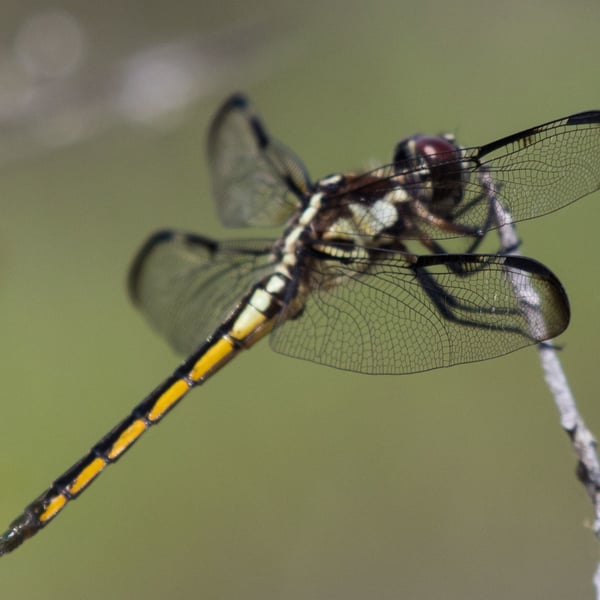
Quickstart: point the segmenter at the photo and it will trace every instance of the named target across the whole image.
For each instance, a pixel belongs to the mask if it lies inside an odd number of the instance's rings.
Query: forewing
[[[371,374],[398,374],[416,372],[496,357],[542,340],[553,338],[565,329],[569,320],[568,300],[560,283],[552,273],[536,261],[520,257],[479,255],[441,255],[417,256],[400,253],[388,253],[361,273],[355,260],[352,264],[329,261],[314,264],[311,273],[303,273],[313,290],[298,318],[285,321],[271,336],[273,348],[282,353],[343,369]]]
[[[479,196],[487,193],[485,182],[482,183],[482,175],[489,173],[503,207],[509,211],[514,222],[525,220],[552,212],[600,188],[600,111],[589,111],[561,119],[520,132],[475,149],[467,150],[467,163],[470,171],[463,205],[467,205]],[[475,222],[481,218],[481,209],[472,214],[466,213],[458,222]]]
[[[456,194],[457,185],[463,188],[462,198],[446,218],[448,222],[462,226],[468,229],[485,231],[496,227],[490,208],[490,201],[495,194],[505,210],[509,211],[513,222],[525,220],[552,212],[600,189],[600,111],[589,111],[546,123],[503,138],[480,147],[464,148],[460,160],[447,155],[432,155],[431,159],[437,162],[437,172],[445,175],[434,182],[437,200],[448,194]],[[367,200],[378,194],[382,197],[395,191],[395,200],[401,208],[403,201],[419,200],[435,214],[435,205],[429,205],[432,193],[432,182],[418,159],[384,166],[354,178],[352,185],[344,190],[348,203],[362,198]],[[466,235],[455,228],[440,228],[435,222],[411,212],[411,223],[393,234],[406,239],[422,238],[445,239]]]
[[[213,120],[208,139],[208,156],[213,191],[219,216],[224,225],[232,227],[281,225],[299,204],[299,199],[308,192],[311,184],[301,161],[282,144],[271,138],[244,96],[236,95],[226,101]]]
[[[166,338],[176,351],[187,354],[192,352],[212,334],[249,291],[252,286],[267,272],[272,261],[270,254],[271,242],[261,240],[216,242],[200,236],[180,232],[164,231],[153,235],[142,248],[132,266],[129,282],[130,294],[135,304],[158,332]]]

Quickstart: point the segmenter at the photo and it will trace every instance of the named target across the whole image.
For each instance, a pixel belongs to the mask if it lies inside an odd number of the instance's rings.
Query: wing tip
[[[212,124],[209,130],[209,139],[215,135],[219,128],[230,112],[237,110],[245,111],[249,109],[250,105],[250,101],[246,95],[240,92],[235,92],[223,101],[217,110],[212,120]]]
[[[197,234],[167,229],[163,229],[155,232],[144,242],[133,259],[129,272],[127,282],[127,286],[130,298],[137,307],[140,303],[139,288],[139,284],[145,263],[152,253],[159,245],[177,240],[183,241],[190,245],[201,246],[205,248],[211,253],[217,251],[219,245],[216,241]]]
[[[538,343],[547,341],[563,333],[567,328],[571,319],[571,312],[569,299],[566,291],[560,280],[548,267],[536,260],[528,257],[510,255],[505,258],[505,265],[509,266],[518,270],[522,270],[534,275],[541,281],[545,283],[551,295],[551,300],[538,308],[540,315],[534,320],[532,334]]]
[[[140,277],[145,261],[157,245],[173,239],[177,234],[174,230],[158,230],[150,236],[143,244],[135,256],[130,268],[127,280],[127,287],[129,295],[134,304],[138,305],[140,300],[139,293],[139,285]]]
[[[566,125],[600,124],[600,110],[590,110],[588,111],[582,112],[572,115],[567,118]]]

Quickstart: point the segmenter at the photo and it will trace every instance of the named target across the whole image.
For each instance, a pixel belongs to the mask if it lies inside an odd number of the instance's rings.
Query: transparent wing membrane
[[[176,351],[183,354],[188,354],[195,350],[212,334],[241,301],[250,288],[266,274],[272,270],[273,258],[270,253],[272,242],[261,240],[216,242],[200,236],[183,232],[163,231],[152,236],[141,250],[133,265],[130,280],[130,293],[134,302],[157,331],[166,338]]]
[[[462,197],[452,211],[444,215],[444,223],[431,219],[431,212],[415,216],[415,212],[406,211],[414,221],[414,226],[406,226],[400,233],[405,240],[423,237],[439,240],[467,235],[468,230],[484,232],[495,227],[490,220],[489,197],[486,176],[490,177],[500,201],[512,216],[513,223],[550,213],[600,189],[600,111],[589,111],[553,121],[506,137],[480,147],[462,148],[460,159],[445,153],[437,156],[437,169],[444,174],[434,180],[437,197],[455,194],[458,180],[462,188]],[[388,193],[397,190],[406,196],[407,208],[411,202],[420,202],[435,214],[435,207],[431,205],[432,195],[432,180],[423,171],[423,163],[415,158],[383,166],[353,178],[352,185],[341,192],[347,202],[355,202],[356,198],[372,196],[375,178],[378,189],[385,188],[384,182],[388,183]]]
[[[299,205],[299,196],[307,193],[310,187],[310,181],[300,160],[280,142],[271,139],[262,124],[254,114],[247,100],[242,96],[237,95],[230,98],[217,113],[210,130],[208,140],[208,157],[214,196],[219,216],[223,224],[230,227],[261,226],[282,225]]]
[[[476,174],[477,170],[486,170],[490,175],[497,189],[501,203],[511,214],[514,222],[530,219],[555,211],[600,188],[600,111],[591,111],[538,126],[478,148],[466,151],[470,174],[466,203],[486,192]]]
[[[388,253],[383,257],[358,269],[356,263],[349,265],[328,262],[326,266],[313,265],[303,274],[312,289],[300,318],[288,320],[282,315],[283,325],[271,334],[271,343],[274,350],[292,356],[347,370],[370,374],[399,374],[416,372],[497,357],[531,344],[557,336],[568,326],[570,312],[567,297],[560,283],[549,270],[531,259],[484,255],[465,255],[413,256],[400,253]],[[531,303],[532,293],[537,303]]]
[[[546,123],[505,137],[485,145],[431,155],[430,160],[436,162],[434,180],[419,158],[409,157],[361,174],[350,174],[351,183],[332,195],[332,208],[323,207],[323,212],[337,213],[343,205],[371,199],[375,195],[398,194],[405,199],[399,204],[405,222],[401,230],[383,234],[392,237],[401,235],[404,240],[425,238],[433,240],[478,236],[495,227],[490,217],[489,176],[500,201],[517,222],[550,213],[600,188],[600,111],[588,111]],[[313,187],[301,161],[281,143],[271,138],[245,98],[237,94],[225,103],[215,118],[209,137],[209,160],[218,212],[223,223],[230,227],[280,225],[297,209],[302,199]],[[436,205],[444,195],[456,198],[456,204],[442,214],[436,213]],[[464,246],[465,251],[473,243],[466,239]]]
[[[310,293],[299,316],[290,319],[285,311],[281,314],[280,325],[272,335],[272,348],[281,353],[343,369],[372,374],[410,373],[492,358],[558,335],[566,328],[569,320],[568,300],[560,283],[550,271],[532,259],[486,255],[456,255],[418,256],[401,252],[379,251],[376,258],[346,264],[341,260],[307,260],[296,274],[298,280],[305,279]],[[153,326],[181,353],[191,353],[217,329],[253,285],[272,270],[274,259],[267,242],[230,241],[220,243],[193,235],[176,232],[161,232],[150,239],[136,261],[131,280],[132,297]],[[537,299],[533,309],[526,302],[534,293]],[[537,316],[538,327],[532,326],[531,310]]]

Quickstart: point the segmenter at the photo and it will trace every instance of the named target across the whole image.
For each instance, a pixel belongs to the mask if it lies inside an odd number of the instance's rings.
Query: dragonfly
[[[270,135],[245,95],[235,94],[224,102],[213,119],[208,136],[208,157],[214,198],[221,222],[227,227],[280,227],[281,234],[274,239],[253,238],[218,241],[192,233],[166,230],[153,234],[140,250],[129,272],[129,291],[133,301],[155,329],[188,358],[121,421],[21,513],[0,536],[0,556],[10,552],[47,525],[150,428],[162,420],[192,388],[201,385],[243,351],[268,335],[272,348],[280,353],[341,369],[368,374],[405,374],[487,359],[554,338],[565,330],[570,318],[569,300],[558,278],[547,267],[532,259],[509,253],[477,253],[485,234],[497,227],[491,197],[499,201],[515,223],[552,212],[600,188],[600,111],[588,111],[555,120],[477,147],[460,147],[451,135],[414,135],[397,142],[391,163],[365,172],[336,173],[313,182],[296,154]]]

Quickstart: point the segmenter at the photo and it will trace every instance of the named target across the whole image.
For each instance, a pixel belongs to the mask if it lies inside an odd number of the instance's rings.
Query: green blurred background
[[[123,287],[129,261],[147,234],[161,227],[178,227],[214,236],[235,236],[219,226],[208,190],[204,138],[212,113],[227,93],[242,88],[251,95],[271,132],[295,149],[315,177],[389,158],[396,139],[413,132],[454,131],[465,145],[479,144],[547,120],[600,105],[598,2],[589,0],[532,2],[286,2],[220,3],[126,1],[118,3],[54,2],[55,12],[35,1],[4,0],[0,13],[0,349],[3,389],[0,404],[0,519],[6,524],[178,365],[179,360],[132,309]],[[5,599],[62,598],[349,599],[592,598],[591,578],[599,552],[589,527],[593,512],[574,474],[575,460],[541,376],[534,348],[497,360],[407,377],[363,377],[279,356],[264,342],[198,390],[42,533],[0,562],[0,595]],[[559,275],[569,292],[574,313],[561,356],[588,425],[600,432],[597,388],[600,291],[595,247],[600,194],[564,210],[520,227],[524,252],[543,261]]]

